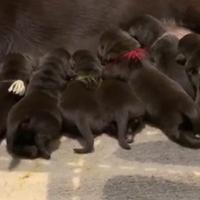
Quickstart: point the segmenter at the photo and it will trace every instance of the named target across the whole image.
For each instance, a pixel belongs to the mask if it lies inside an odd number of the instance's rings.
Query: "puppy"
[[[199,134],[200,129],[199,120],[199,113],[197,107],[189,95],[187,95],[179,84],[169,78],[154,67],[151,64],[148,59],[146,59],[145,51],[141,49],[134,49],[131,51],[132,46],[130,46],[124,55],[125,48],[115,50],[114,47],[118,47],[116,38],[119,33],[113,32],[113,37],[106,33],[102,37],[102,42],[100,46],[100,56],[103,60],[107,60],[109,63],[110,53],[112,56],[112,60],[116,60],[112,66],[110,66],[108,71],[113,77],[113,72],[117,76],[126,79],[136,94],[146,106],[147,119],[153,123],[163,131],[173,141],[183,146],[193,148],[200,148],[200,138],[195,134]],[[185,120],[191,124],[192,131],[187,132],[180,130],[180,126],[184,124]],[[128,39],[124,36],[124,40]],[[111,50],[114,49],[114,52]]]
[[[184,67],[176,62],[176,57],[178,53],[178,43],[179,41],[177,37],[173,35],[169,34],[167,34],[162,37],[156,41],[153,45],[150,50],[151,58],[153,58],[155,66],[162,72],[175,81],[181,85],[183,89],[187,92],[187,94],[193,98],[195,97],[194,90]]]
[[[14,54],[9,54],[4,58],[0,68],[0,114],[1,112],[0,119],[0,141],[5,137],[6,129],[6,122],[8,113],[12,106],[16,103],[21,99],[21,95],[23,95],[25,89],[24,87],[24,83],[27,84],[31,74],[31,66],[30,66],[28,61],[27,60],[23,55],[19,54],[16,54],[12,53]],[[15,81],[20,80],[22,83],[22,87],[18,88],[12,87],[17,82]],[[13,92],[9,92],[10,87],[11,88],[15,89],[14,90]]]
[[[154,17],[150,15],[143,15],[137,18],[133,21],[129,30],[130,35],[132,36],[139,41],[142,46],[146,48],[150,48],[153,43],[166,32],[165,28],[164,27],[160,21]]]
[[[188,34],[181,39],[180,40],[178,45],[178,49],[180,53],[184,56],[183,58],[185,62],[184,63],[190,59],[194,52],[198,50],[199,48],[200,50],[200,35],[195,33],[192,33]]]
[[[63,49],[55,49],[55,50],[46,55],[43,59],[40,68],[36,71],[31,79],[25,95],[23,99],[16,104],[11,110],[8,115],[7,126],[7,146],[8,152],[15,155],[33,159],[41,156],[42,158],[49,159],[50,157],[50,152],[48,146],[52,140],[59,137],[59,132],[61,128],[62,120],[58,105],[58,100],[61,90],[65,83],[65,79],[70,75],[70,71],[69,62],[70,56],[68,52]]]
[[[179,56],[178,54],[177,59],[179,61],[182,55],[182,64],[184,64],[186,69],[186,71],[192,84],[196,91],[196,101],[199,105],[199,88],[200,90],[199,81],[200,81],[199,72],[200,68],[199,67],[199,61],[200,43],[200,35],[195,33],[191,33],[182,38],[179,42],[178,48],[179,52]]]
[[[128,123],[128,119],[139,119],[144,113],[144,109],[141,102],[130,92],[127,85],[122,82],[115,80],[104,80],[97,85],[96,84],[96,88],[88,89],[85,84],[80,77],[85,76],[92,76],[98,81],[99,77],[101,77],[102,68],[97,59],[89,51],[85,50],[79,50],[74,54],[72,58],[74,63],[74,69],[77,74],[77,78],[69,83],[64,91],[63,96],[61,102],[61,108],[64,118],[71,122],[75,124],[84,138],[86,142],[85,148],[79,149],[73,149],[77,153],[88,153],[93,151],[94,141],[93,130],[95,133],[104,131],[112,123],[116,123],[118,135],[119,143],[121,147],[126,149],[130,149],[126,136]]]
[[[187,62],[186,65],[186,69],[189,77],[192,84],[196,90],[196,96],[195,101],[200,107],[200,49],[199,49],[195,51]]]

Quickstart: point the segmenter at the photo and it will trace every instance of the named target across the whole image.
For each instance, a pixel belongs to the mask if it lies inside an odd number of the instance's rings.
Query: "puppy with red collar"
[[[200,148],[200,140],[198,136],[200,132],[200,119],[198,109],[190,96],[186,94],[180,85],[165,75],[154,67],[147,58],[144,49],[137,49],[134,44],[134,39],[131,40],[128,35],[120,30],[111,32],[107,32],[103,34],[100,44],[99,51],[100,56],[104,63],[107,63],[109,67],[106,67],[106,74],[113,75],[128,81],[132,89],[145,105],[147,114],[147,119],[152,122],[163,131],[173,141],[183,146],[193,148]],[[189,127],[192,131],[179,130],[183,128],[185,123],[189,123]]]

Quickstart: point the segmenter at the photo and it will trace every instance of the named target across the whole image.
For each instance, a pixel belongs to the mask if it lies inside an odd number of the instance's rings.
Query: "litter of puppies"
[[[150,123],[163,131],[170,140],[184,147],[196,149],[200,149],[200,101],[199,97],[200,83],[200,34],[189,34],[180,40],[167,32],[160,22],[149,14],[137,18],[131,25],[128,31],[117,29],[109,30],[103,33],[99,41],[97,52],[91,52],[87,50],[79,50],[71,54],[62,47],[48,53],[35,62],[39,64],[35,69],[24,55],[10,53],[5,57],[0,70],[0,82],[1,116],[0,139],[6,138],[8,151],[11,155],[31,159],[41,157],[49,160],[51,156],[50,144],[61,137],[63,132],[69,132],[75,136],[79,134],[84,138],[83,148],[75,148],[74,153],[90,153],[94,151],[94,145],[95,135],[104,132],[115,135],[121,147],[127,150],[131,148],[130,143],[134,142],[134,137],[140,127],[144,127],[146,123]]]

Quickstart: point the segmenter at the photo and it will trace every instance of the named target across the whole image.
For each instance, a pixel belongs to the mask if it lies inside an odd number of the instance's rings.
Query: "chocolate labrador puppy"
[[[186,65],[186,69],[191,82],[196,90],[196,96],[195,101],[200,107],[200,49],[199,49],[195,51],[187,62]]]
[[[8,54],[3,60],[1,64],[0,77],[0,125],[0,141],[5,137],[6,129],[6,124],[7,116],[9,111],[15,103],[16,103],[21,99],[21,95],[23,91],[19,90],[21,91],[16,90],[16,94],[12,93],[14,92],[9,92],[9,88],[16,82],[14,81],[20,80],[27,84],[31,74],[31,67],[29,63],[25,57],[23,55],[19,54]]]
[[[177,60],[181,60],[179,59],[182,55],[183,60],[182,58],[183,63],[185,66],[186,71],[192,84],[196,91],[196,101],[199,105],[200,102],[199,101],[200,77],[200,71],[199,63],[200,47],[200,35],[195,33],[191,33],[183,37],[179,42],[178,48],[179,50],[179,55],[177,56]]]
[[[162,37],[155,42],[150,50],[151,57],[153,58],[155,66],[162,72],[171,78],[182,86],[182,87],[187,93],[190,96],[194,99],[195,97],[194,90],[186,72],[186,69],[181,65],[177,63],[176,59],[178,52],[178,43],[179,41],[177,37],[173,35],[169,34],[167,34]]]
[[[139,123],[143,116],[145,111],[143,105],[131,90],[127,84],[121,81],[112,79],[104,80],[98,79],[101,78],[102,67],[96,57],[86,50],[79,50],[73,55],[74,69],[77,74],[77,78],[69,83],[68,84],[63,94],[63,97],[61,101],[61,108],[64,118],[76,125],[86,142],[86,146],[82,149],[73,149],[77,153],[88,153],[93,150],[94,140],[93,132],[102,132],[113,123],[116,124],[118,137],[120,146],[125,149],[130,149],[127,138],[128,126],[129,121]],[[96,82],[96,88],[87,87],[87,82],[89,78]]]
[[[199,112],[198,108],[193,101],[192,98],[187,95],[180,85],[162,73],[157,69],[151,65],[150,61],[146,58],[145,51],[141,49],[134,49],[131,44],[126,53],[124,48],[120,49],[122,45],[118,45],[116,38],[120,34],[113,31],[113,37],[110,37],[110,33],[103,33],[99,52],[102,59],[109,62],[111,56],[112,60],[116,60],[112,66],[110,66],[108,71],[113,77],[113,74],[128,81],[130,85],[136,94],[146,106],[147,119],[153,123],[163,131],[173,141],[183,146],[193,148],[200,148],[200,144],[199,133],[200,129],[199,116]],[[191,125],[191,131],[180,130],[186,122]],[[128,40],[124,34],[124,41]],[[122,37],[120,37],[120,41],[122,41]],[[133,49],[131,52],[130,49]]]
[[[199,49],[200,49],[200,35],[195,33],[191,33],[184,36],[184,37],[180,39],[178,46],[179,53],[183,54],[183,55],[185,58],[185,62],[188,61],[195,52],[196,51]]]
[[[61,90],[65,83],[67,77],[70,76],[70,71],[71,69],[69,63],[70,55],[66,50],[58,48],[60,49],[56,49],[45,56],[42,61],[41,65],[38,71],[36,71],[31,79],[25,95],[23,99],[22,99],[14,106],[12,108],[8,115],[7,128],[7,148],[9,153],[27,158],[36,158],[41,156],[42,158],[49,159],[50,157],[50,152],[48,146],[53,140],[59,137],[59,133],[61,128],[62,120],[58,105],[58,100]]]
[[[156,40],[164,34],[166,33],[166,30],[160,21],[154,17],[150,15],[143,15],[139,17],[138,17],[133,21],[129,30],[130,35],[132,36],[139,41],[142,46],[149,49]]]

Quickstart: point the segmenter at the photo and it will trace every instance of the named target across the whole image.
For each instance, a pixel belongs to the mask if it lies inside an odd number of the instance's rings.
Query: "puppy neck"
[[[62,87],[66,82],[63,69],[62,63],[57,61],[54,62],[50,61],[52,62],[47,62],[43,64],[39,70],[33,75],[33,77],[30,82],[27,93],[31,92],[32,91],[38,91],[43,92],[54,98],[58,98],[59,94],[61,91]]]
[[[86,74],[81,74],[83,75],[78,75],[75,79],[76,81],[80,81],[81,82],[88,88],[94,88],[92,89],[99,87],[101,85],[102,79],[103,78],[96,76],[98,75]]]

